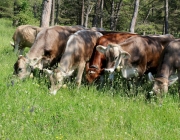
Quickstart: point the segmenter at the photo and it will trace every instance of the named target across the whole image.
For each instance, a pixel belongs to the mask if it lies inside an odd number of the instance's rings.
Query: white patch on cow
[[[132,67],[133,68],[122,68],[121,71],[124,78],[138,77],[137,76],[139,75],[137,69]]]
[[[119,52],[119,51],[118,47],[114,47],[114,55],[115,57],[120,55]]]
[[[104,69],[105,71],[113,73],[111,72],[114,72],[115,68],[115,67],[112,68]]]
[[[89,71],[89,74],[94,74],[96,72],[94,71]]]

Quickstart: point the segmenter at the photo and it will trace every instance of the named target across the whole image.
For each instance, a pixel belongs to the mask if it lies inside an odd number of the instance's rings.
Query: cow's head
[[[28,63],[27,57],[26,59],[24,56],[20,55],[18,58],[18,59],[14,65],[14,74],[16,75],[21,79],[23,79],[30,75],[31,71],[30,65]]]
[[[103,69],[101,69],[94,65],[93,65],[89,67],[87,71],[86,69],[86,78],[89,83],[92,83],[93,82],[101,76],[103,71],[105,70]]]
[[[172,75],[168,77],[170,78],[168,78],[164,76],[161,76],[156,78],[155,79],[151,73],[148,73],[149,80],[154,82],[154,84],[151,92],[155,93],[156,95],[160,94],[161,96],[161,93],[165,93],[168,92],[168,86],[172,85],[174,83],[178,80],[178,76],[176,75]]]
[[[155,78],[154,81],[153,89],[152,89],[155,94],[157,95],[161,93],[165,93],[168,92],[168,79],[162,78]]]
[[[50,94],[51,94],[55,95],[60,88],[62,87],[63,83],[63,79],[71,75],[72,75],[73,71],[68,72],[64,72],[59,69],[55,69],[54,71],[46,69],[43,69],[43,70],[48,76],[50,80],[51,84],[51,86],[49,90],[50,90]]]
[[[116,44],[108,44],[108,46],[106,47],[99,45],[96,47],[97,51],[101,52],[102,53],[106,56],[107,65],[105,70],[108,71],[112,72],[120,65],[127,65],[123,63],[126,63],[127,59],[130,58],[130,54],[122,49],[120,45]]]
[[[37,57],[39,58],[36,57],[32,59],[28,59],[28,62],[31,67],[33,67],[33,69],[38,68],[36,69],[42,70],[43,68],[43,64],[44,60],[43,62],[42,57]]]

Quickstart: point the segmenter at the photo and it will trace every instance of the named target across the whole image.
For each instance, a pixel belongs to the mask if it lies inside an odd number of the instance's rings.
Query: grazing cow
[[[154,82],[153,91],[157,96],[162,97],[163,94],[161,93],[165,93],[168,92],[168,86],[169,86],[175,82],[178,78],[179,86],[179,100],[180,98],[180,40],[177,39],[169,43],[169,45],[163,50],[160,61],[157,72],[156,77],[157,78],[153,78]]]
[[[40,69],[54,66],[60,59],[64,50],[69,36],[79,30],[85,29],[84,28],[77,26],[54,26],[52,27],[46,28],[40,31],[36,38],[34,43],[24,58],[24,56],[20,56],[14,65],[14,73],[21,79],[25,78],[29,75],[30,75],[32,69],[36,68]]]
[[[112,72],[120,65],[122,74],[123,77],[128,79],[134,77],[142,76],[145,72],[149,72],[150,71],[154,73],[158,72],[157,71],[158,61],[162,52],[164,48],[171,41],[175,38],[171,35],[161,35],[159,36],[138,36],[132,37],[128,39],[123,43],[119,44],[109,44],[108,47],[100,46],[100,45],[96,47],[97,50],[105,54],[107,62],[106,69],[105,70]]]
[[[106,65],[106,59],[104,54],[102,53],[101,53],[95,49],[94,50],[93,54],[90,60],[86,65],[86,78],[89,83],[91,83],[97,79],[101,76],[103,75],[104,69]],[[111,43],[119,44],[123,42],[127,39],[133,36],[138,36],[138,34],[129,33],[119,32],[110,33],[110,32],[106,34],[106,32],[105,31],[100,32],[104,34],[106,35],[104,35],[98,39],[97,45],[107,46],[110,42]]]
[[[36,26],[28,25],[22,25],[18,27],[17,26],[16,32],[15,30],[14,34],[12,38],[14,42],[11,42],[11,44],[14,48],[15,53],[16,52],[19,51],[19,54],[22,55],[25,48],[25,47],[29,47],[30,48],[34,42],[35,39],[37,35],[40,31],[41,30],[43,29],[41,28]]]
[[[49,70],[45,69],[44,71],[49,74],[51,83],[50,93],[55,94],[59,90],[63,83],[63,79],[71,75],[75,69],[78,69],[78,71],[76,79],[78,86],[80,86],[83,72],[85,67],[86,62],[90,59],[93,52],[94,46],[96,45],[97,41],[98,38],[102,36],[103,35],[99,32],[87,30],[81,30],[83,31],[79,31],[69,37],[65,50],[65,51],[61,59],[57,69],[53,72]]]

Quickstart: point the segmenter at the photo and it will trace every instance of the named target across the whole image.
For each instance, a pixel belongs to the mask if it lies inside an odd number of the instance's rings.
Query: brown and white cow
[[[123,77],[128,79],[134,77],[142,76],[145,72],[150,72],[148,71],[154,72],[152,73],[157,72],[157,67],[159,62],[160,56],[163,50],[174,38],[172,35],[162,35],[158,36],[138,36],[132,37],[128,39],[123,43],[119,44],[110,44],[106,47],[100,45],[96,47],[97,50],[105,54],[107,62],[106,68],[105,70],[112,72],[119,66],[121,66],[121,70],[122,74]]]
[[[158,97],[162,97],[163,93],[169,92],[168,91],[168,86],[169,86],[175,82],[178,78],[179,86],[179,100],[180,98],[180,39],[177,39],[169,43],[169,45],[163,50],[160,61],[158,68],[157,73],[155,78],[153,78],[154,82],[153,91]]]
[[[12,38],[14,42],[11,42],[11,44],[14,48],[14,51],[17,52],[18,52],[18,54],[22,55],[25,48],[28,47],[30,48],[34,42],[35,39],[37,35],[42,29],[42,28],[36,26],[28,25],[20,25],[22,26],[18,26],[14,33]]]
[[[32,69],[37,68],[41,70],[44,68],[51,67],[55,65],[60,59],[65,49],[66,43],[68,39],[69,36],[79,30],[85,29],[84,28],[77,26],[54,26],[52,27],[46,28],[40,31],[35,40],[33,45],[30,49],[26,56],[20,56],[14,65],[14,73],[21,79],[25,78],[30,75]]]
[[[103,73],[104,73],[104,69],[106,66],[106,58],[104,54],[100,52],[95,49],[94,50],[93,54],[90,60],[86,65],[86,78],[89,83],[91,83],[100,77],[102,77]],[[106,35],[104,35],[98,39],[97,45],[107,46],[110,42],[111,43],[119,44],[123,42],[127,39],[133,36],[138,36],[138,34],[122,32],[111,32],[102,31],[100,32]]]
[[[52,94],[56,94],[56,93],[61,87],[63,83],[63,79],[71,75],[75,69],[78,69],[78,71],[76,79],[78,86],[80,86],[83,72],[85,67],[86,62],[90,59],[93,52],[94,46],[96,45],[97,41],[98,38],[102,36],[103,35],[99,32],[87,30],[81,30],[83,31],[79,31],[69,37],[65,50],[65,51],[58,65],[58,68],[53,72],[49,70],[45,69],[44,71],[48,73],[50,77],[51,84],[50,93]]]

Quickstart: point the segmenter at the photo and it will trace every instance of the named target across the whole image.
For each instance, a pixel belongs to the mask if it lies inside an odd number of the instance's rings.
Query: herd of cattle
[[[35,68],[42,70],[48,75],[51,83],[50,93],[56,94],[63,84],[64,78],[69,77],[77,69],[76,83],[80,86],[84,70],[86,80],[91,83],[99,79],[102,83],[105,70],[109,72],[109,77],[112,78],[116,68],[121,68],[122,77],[127,79],[141,77],[145,74],[148,74],[150,80],[154,81],[154,85],[152,91],[157,95],[161,96],[163,92],[168,92],[168,86],[175,82],[178,78],[180,84],[180,39],[175,39],[173,35],[168,34],[164,35],[149,35],[145,36],[133,33],[100,30],[93,28],[89,29],[79,26],[54,26],[46,28],[42,28],[29,25],[22,25],[17,28],[13,36],[14,43],[10,42],[19,56],[14,66],[14,73],[21,79],[28,77]],[[23,51],[25,47],[29,47],[30,49],[27,54],[23,56]],[[151,75],[156,74],[155,78]],[[179,87],[179,96],[180,94],[180,85]]]

